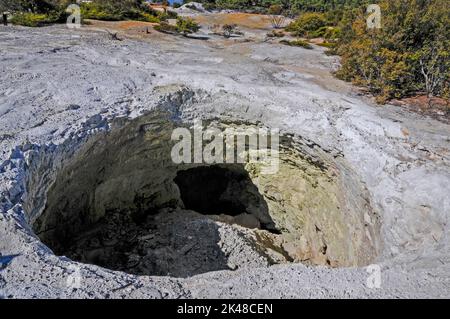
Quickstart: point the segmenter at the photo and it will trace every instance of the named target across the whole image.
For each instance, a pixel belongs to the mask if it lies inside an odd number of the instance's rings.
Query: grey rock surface
[[[0,29],[0,71],[2,75],[0,86],[0,251],[3,256],[19,254],[5,269],[0,270],[0,297],[21,298],[227,298],[235,297],[252,298],[382,298],[407,298],[450,298],[450,126],[391,105],[380,107],[357,95],[351,87],[333,78],[330,72],[338,63],[337,59],[322,54],[322,49],[306,50],[266,42],[212,41],[205,42],[182,38],[153,41],[124,40],[112,41],[103,32],[86,29],[70,30],[60,26],[35,29],[7,27]],[[372,206],[381,218],[381,248],[375,263],[381,267],[381,288],[369,288],[366,281],[370,275],[364,267],[337,268],[317,267],[295,264],[248,268],[234,271],[219,271],[183,278],[131,275],[77,262],[56,255],[38,239],[31,229],[33,207],[24,207],[23,200],[27,195],[26,175],[38,157],[41,162],[50,154],[55,162],[69,137],[74,142],[66,147],[77,148],[89,135],[108,130],[113,119],[122,117],[133,118],[153,109],[167,110],[183,121],[218,117],[261,122],[270,127],[301,137],[314,148],[314,144],[333,156],[344,158],[369,193]],[[46,196],[37,192],[34,199],[37,203]],[[74,285],[73,278],[81,278],[80,285]]]

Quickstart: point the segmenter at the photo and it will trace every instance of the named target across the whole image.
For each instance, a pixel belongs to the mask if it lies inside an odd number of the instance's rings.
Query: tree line
[[[306,11],[323,12],[340,9],[347,7],[352,8],[368,3],[368,0],[198,0],[197,2],[203,3],[206,9],[229,9],[250,11],[264,13],[268,11],[271,6],[280,6],[284,14],[289,15],[294,15],[300,12]],[[182,1],[187,4],[190,0],[186,0]]]

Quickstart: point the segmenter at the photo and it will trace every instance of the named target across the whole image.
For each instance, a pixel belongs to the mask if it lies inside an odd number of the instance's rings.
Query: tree
[[[448,47],[448,41],[446,46],[444,39],[442,42],[434,43],[434,45],[424,47],[413,56],[413,60],[418,61],[419,65],[420,73],[423,77],[422,81],[426,92],[429,97],[439,94],[440,89],[445,85],[445,81],[449,79],[450,62],[450,57]]]

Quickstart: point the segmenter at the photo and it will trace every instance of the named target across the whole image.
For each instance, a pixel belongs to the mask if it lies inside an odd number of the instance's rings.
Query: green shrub
[[[108,11],[106,8],[103,8],[99,5],[95,3],[82,3],[81,6],[81,16],[85,19],[101,20],[108,21],[117,21],[122,20],[123,16],[117,12]]]
[[[313,48],[308,42],[301,40],[291,40],[293,41],[285,40],[281,40],[280,43],[286,45],[290,46],[301,47],[307,49],[313,49]]]
[[[177,26],[173,25],[168,24],[170,23],[164,22],[162,22],[158,25],[154,26],[154,29],[157,31],[165,33],[178,33],[178,29]]]
[[[166,18],[161,15],[147,7],[119,6],[119,4],[113,5],[107,2],[93,2],[89,3],[81,3],[81,14],[83,19],[88,19],[108,21],[134,20],[150,22],[154,22],[158,23],[160,20],[164,20]]]
[[[183,34],[186,35],[188,34],[197,32],[200,28],[200,26],[191,18],[183,18],[179,17],[177,20],[177,28],[178,32]]]
[[[337,39],[339,38],[341,34],[341,30],[339,28],[335,27],[328,26],[324,26],[314,31],[308,32],[308,37],[313,38],[318,38],[333,39]]]
[[[140,17],[136,20],[142,21],[154,23],[160,23],[161,20],[160,17],[155,16],[147,13],[141,13]]]
[[[63,21],[64,18],[64,14],[57,12],[53,12],[48,14],[26,13],[20,13],[14,14],[11,20],[12,24],[25,26],[32,27],[39,27],[59,22]]]
[[[322,42],[324,43],[319,43],[316,45],[323,47],[331,49],[336,47],[336,43],[332,42]]]
[[[321,13],[305,13],[300,16],[285,29],[297,36],[309,36],[310,33],[316,32],[327,25],[327,20],[325,15]]]
[[[11,22],[16,25],[21,25],[25,26],[34,27],[41,26],[48,23],[49,19],[48,15],[44,14],[24,13],[18,13],[20,14],[16,14],[12,17]]]
[[[327,39],[336,39],[340,38],[342,34],[342,30],[338,27],[328,27],[324,34],[324,38]]]
[[[138,0],[95,0],[91,2],[85,2],[80,4],[81,14],[82,19],[89,19],[110,21],[131,20],[135,20],[159,23],[160,19],[159,14],[142,1]],[[12,23],[28,26],[39,26],[61,22],[65,22],[68,15],[65,11],[69,3],[75,2],[71,0],[24,0],[22,1],[16,1],[15,4],[9,4],[6,8],[15,13],[12,19]],[[163,18],[169,18],[176,17],[176,12],[167,12]],[[2,7],[2,1],[0,0],[0,10]]]
[[[154,27],[155,30],[161,32],[166,33],[177,34],[181,34],[185,35],[197,32],[200,28],[200,27],[193,19],[189,18],[184,18],[178,17],[176,25],[170,25],[170,24],[166,22],[162,22],[158,25]]]
[[[326,26],[322,27],[319,28],[319,29],[312,31],[311,31],[307,33],[308,37],[313,38],[315,38],[324,37],[324,36],[327,31],[328,27]]]
[[[267,11],[269,15],[281,15],[283,11],[283,7],[279,4],[274,4],[270,6]]]

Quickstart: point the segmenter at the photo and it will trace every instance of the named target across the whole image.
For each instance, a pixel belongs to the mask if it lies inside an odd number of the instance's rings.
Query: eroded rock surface
[[[38,29],[8,27],[0,30],[0,69],[4,77],[0,85],[0,250],[3,255],[19,254],[0,274],[0,297],[149,297],[153,298],[200,297],[449,297],[450,252],[449,229],[450,174],[449,165],[450,129],[448,125],[390,106],[378,107],[352,93],[351,87],[332,78],[330,72],[337,60],[322,54],[320,48],[310,51],[262,42],[207,41],[201,42],[179,38],[149,42],[126,39],[120,42],[111,41],[103,33],[90,30],[69,30],[57,26]],[[129,155],[158,141],[152,138],[143,144],[115,129],[115,121],[128,122],[153,110],[169,112],[174,121],[187,124],[197,118],[259,123],[270,128],[278,128],[296,144],[285,153],[285,164],[277,176],[270,178],[259,177],[256,167],[246,166],[246,171],[266,203],[276,232],[268,227],[269,222],[249,211],[234,216],[220,213],[208,215],[182,210],[174,179],[178,169],[170,168],[155,175],[164,195],[147,201],[153,205],[172,202],[171,211],[157,211],[144,219],[143,227],[155,227],[155,217],[174,227],[157,228],[166,251],[158,251],[154,240],[136,229],[137,244],[118,268],[131,266],[141,248],[151,248],[142,257],[143,264],[149,262],[157,275],[169,274],[184,277],[196,272],[202,274],[187,278],[140,276],[81,263],[54,254],[35,234],[66,222],[76,230],[79,219],[65,219],[84,213],[84,222],[91,226],[118,208],[134,208],[134,190],[144,191],[149,179],[139,172],[140,159]],[[162,255],[175,259],[190,249],[183,239],[171,241],[171,230],[177,229],[202,230],[219,245],[210,246],[194,236],[192,241],[205,246],[206,251],[229,253],[225,262],[217,254],[211,263],[189,263],[187,274],[163,265]],[[369,289],[366,284],[368,263],[378,263],[382,271],[381,289]],[[98,137],[118,135],[114,148],[104,148],[106,140]],[[144,122],[142,138],[155,127]],[[229,242],[233,242],[247,252],[238,255]],[[80,287],[72,287],[74,274],[82,278]],[[128,158],[133,171],[123,169],[123,161]],[[97,156],[96,161],[79,161],[83,157]],[[58,212],[45,218],[44,210]],[[148,151],[150,157],[165,153]],[[85,244],[91,251],[98,243]],[[85,174],[70,176],[74,170]],[[133,185],[121,183],[125,180],[133,181]],[[83,197],[95,193],[95,198]],[[56,191],[47,193],[52,186]]]

